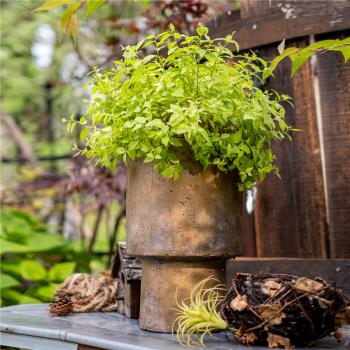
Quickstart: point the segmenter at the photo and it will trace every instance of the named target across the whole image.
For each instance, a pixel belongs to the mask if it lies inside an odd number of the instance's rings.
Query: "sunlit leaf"
[[[32,260],[22,260],[20,264],[21,270],[21,274],[23,278],[28,280],[31,281],[38,281],[45,280],[47,276],[47,272],[45,268],[40,264],[36,261]]]
[[[84,14],[84,19],[86,19],[100,7],[107,1],[105,0],[88,0],[88,2],[86,10]]]
[[[44,11],[52,9],[66,4],[70,4],[74,1],[72,0],[50,0],[46,1],[41,5],[34,10],[34,12],[40,11]]]
[[[45,301],[50,301],[53,299],[54,295],[55,291],[56,292],[60,285],[51,283],[52,284],[50,284],[43,286],[40,287],[36,289],[34,294],[39,298]]]
[[[68,23],[71,19],[71,17],[78,9],[83,4],[80,2],[76,3],[75,3],[68,7],[64,12],[61,18],[61,28],[64,29],[65,29]]]
[[[76,262],[63,262],[65,263],[60,263],[56,264],[50,269],[48,273],[49,279],[51,281],[59,282],[63,282],[65,278],[66,278],[71,275],[74,271],[76,266]]]
[[[75,42],[76,42],[78,31],[78,19],[76,14],[74,14],[70,16],[64,27],[65,32],[69,33],[74,41]]]
[[[5,289],[1,291],[1,297],[12,302],[16,304],[33,304],[40,303],[42,302],[38,299],[24,294],[12,289]]]
[[[273,71],[281,61],[287,57],[288,57],[298,52],[299,50],[299,49],[294,47],[290,47],[290,48],[285,49],[282,54],[279,55],[274,58],[271,63],[270,68]]]
[[[3,289],[8,288],[15,287],[20,285],[20,282],[18,281],[13,277],[7,274],[1,273],[0,276],[0,288]]]

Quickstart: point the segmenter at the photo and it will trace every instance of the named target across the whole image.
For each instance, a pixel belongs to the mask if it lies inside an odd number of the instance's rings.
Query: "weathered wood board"
[[[242,0],[240,15],[240,20],[236,11],[215,20],[209,25],[211,36],[218,38],[223,37],[235,31],[235,39],[239,42],[241,50],[244,49],[254,48],[288,39],[296,38],[305,36],[338,31],[350,28],[350,2],[347,0],[315,0],[311,1],[299,0]]]
[[[269,175],[263,183],[258,184],[254,212],[257,256],[278,257],[301,257],[308,258],[327,257],[327,241],[328,231],[326,219],[326,211],[321,158],[315,101],[314,96],[312,71],[310,62],[306,63],[291,81],[290,76],[290,62],[286,59],[277,68],[274,79],[270,79],[266,87],[291,96],[294,108],[287,104],[285,105],[287,122],[302,131],[293,133],[293,142],[288,141],[273,143],[272,148],[277,157],[276,162],[280,170],[281,180],[273,174]],[[259,50],[259,55],[268,60],[277,54],[277,47],[271,46]],[[287,45],[303,47],[308,44],[308,39],[299,39],[292,42],[287,42]]]
[[[325,158],[325,172],[327,191],[328,219],[329,231],[330,256],[333,258],[350,258],[350,61],[346,65],[341,54],[328,52],[318,56],[317,72],[319,84],[322,125],[324,154]],[[350,37],[350,31],[342,33],[345,36]],[[318,38],[319,40],[330,38],[329,36],[323,36]]]

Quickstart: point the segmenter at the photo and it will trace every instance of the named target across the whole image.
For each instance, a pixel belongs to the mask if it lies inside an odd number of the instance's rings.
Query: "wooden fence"
[[[243,255],[263,257],[340,258],[350,258],[350,63],[345,64],[341,55],[337,53],[324,53],[311,60],[298,72],[294,78],[290,79],[290,62],[284,60],[277,70],[274,79],[268,82],[267,87],[288,94],[293,98],[294,108],[287,107],[287,121],[303,131],[294,134],[293,141],[273,145],[282,179],[270,174],[265,182],[257,185],[256,195],[253,213],[249,214],[243,207]],[[300,0],[242,0],[240,10],[221,17],[210,24],[210,31],[214,37],[221,37],[237,30],[235,37],[243,50],[256,49],[260,56],[268,60],[277,55],[277,46],[285,37],[287,46],[303,47],[315,41],[330,38],[342,38],[350,36],[350,0],[316,0],[312,1]]]

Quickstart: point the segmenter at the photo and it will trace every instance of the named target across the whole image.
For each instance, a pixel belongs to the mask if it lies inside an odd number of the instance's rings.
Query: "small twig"
[[[115,246],[119,225],[122,219],[125,215],[126,211],[126,205],[124,204],[121,208],[116,218],[112,234],[110,238],[109,247],[109,260],[108,264],[110,264],[114,249],[115,249]]]
[[[245,330],[244,332],[247,333],[255,330],[260,328],[269,322],[282,312],[286,307],[292,304],[302,298],[309,295],[315,294],[315,292],[307,292],[297,297],[289,302],[285,304],[275,313],[269,318],[264,321],[260,324],[258,325]],[[330,286],[326,286],[318,290],[316,291],[319,292],[323,290],[328,288]]]
[[[88,247],[88,253],[91,253],[96,240],[98,229],[100,225],[100,222],[101,220],[104,207],[101,203],[98,208],[98,210],[94,226],[93,231]]]
[[[252,312],[257,318],[261,320],[261,316],[250,306],[248,302],[247,303],[248,310]],[[235,282],[234,282],[232,286],[237,296],[239,295],[240,297],[241,295],[238,291],[236,287]]]

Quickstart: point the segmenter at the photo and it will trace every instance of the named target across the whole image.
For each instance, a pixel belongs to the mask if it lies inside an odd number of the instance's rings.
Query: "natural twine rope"
[[[118,306],[118,299],[117,280],[116,278],[112,278],[109,272],[103,272],[91,275],[84,273],[80,273],[74,274],[66,279],[55,294],[55,301],[49,305],[49,311],[51,315],[66,315],[69,313],[78,313],[92,311],[101,311],[106,312],[116,310]]]

